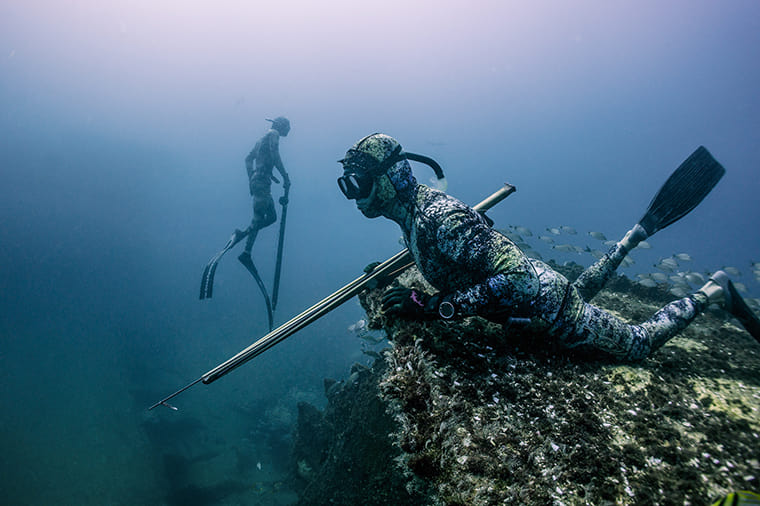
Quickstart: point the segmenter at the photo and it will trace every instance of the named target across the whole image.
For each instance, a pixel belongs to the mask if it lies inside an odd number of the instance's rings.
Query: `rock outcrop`
[[[553,353],[538,342],[512,342],[501,327],[476,317],[456,322],[407,322],[386,319],[378,310],[381,289],[360,296],[372,327],[386,329],[390,346],[370,368],[355,367],[347,381],[328,385],[328,406],[324,412],[301,405],[293,465],[299,469],[303,504],[440,504],[451,505],[530,504],[708,504],[732,490],[760,490],[760,346],[721,312],[707,313],[645,362],[634,364],[613,364]],[[630,321],[643,321],[673,296],[618,278],[592,301]],[[417,271],[409,270],[398,281],[407,286],[425,286]]]

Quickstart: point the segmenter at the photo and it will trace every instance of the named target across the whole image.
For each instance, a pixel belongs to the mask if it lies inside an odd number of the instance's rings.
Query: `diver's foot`
[[[640,224],[636,224],[631,230],[629,230],[619,244],[628,252],[634,249],[640,242],[645,240],[648,236],[647,232]]]
[[[724,309],[729,312],[741,322],[742,326],[760,343],[760,320],[754,312],[748,306],[736,289],[734,285],[728,276],[724,271],[720,270],[711,275],[709,283],[704,287],[709,287],[711,282],[719,286],[722,292]],[[712,297],[707,292],[708,298]]]
[[[233,233],[233,241],[235,242],[239,242],[248,233],[248,229],[245,230],[241,230],[236,228]]]

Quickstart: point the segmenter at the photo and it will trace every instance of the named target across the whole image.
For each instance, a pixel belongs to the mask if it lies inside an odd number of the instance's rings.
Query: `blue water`
[[[661,182],[701,143],[728,169],[724,180],[692,214],[649,240],[653,249],[635,252],[630,274],[649,271],[658,259],[686,251],[694,258],[688,269],[703,272],[726,266],[739,268],[750,298],[760,296],[749,262],[760,261],[757,196],[760,192],[760,4],[754,1],[584,2],[391,2],[363,7],[355,2],[219,2],[191,6],[178,2],[6,2],[0,5],[0,341],[0,496],[5,504],[187,504],[183,491],[195,490],[198,503],[214,504],[217,497],[247,497],[251,504],[286,504],[292,497],[279,488],[285,467],[282,454],[299,400],[322,405],[323,377],[345,377],[365,344],[346,328],[363,316],[355,299],[213,385],[198,385],[175,400],[179,411],[145,409],[267,333],[263,300],[233,251],[219,264],[213,300],[197,300],[202,268],[235,229],[247,225],[251,211],[243,160],[274,115],[289,116],[293,130],[281,143],[281,154],[293,181],[277,325],[358,276],[365,265],[401,250],[398,227],[384,220],[366,220],[337,190],[338,160],[356,139],[377,130],[396,136],[407,150],[432,156],[445,167],[451,194],[473,204],[508,181],[519,190],[490,213],[497,226],[520,225],[546,236],[545,227],[574,226],[579,233],[566,241],[598,248],[589,230],[617,240],[638,220]],[[259,234],[253,257],[268,286],[272,284],[277,226]],[[591,255],[557,255],[559,260],[591,264]],[[432,173],[418,165],[418,178],[426,183]]]

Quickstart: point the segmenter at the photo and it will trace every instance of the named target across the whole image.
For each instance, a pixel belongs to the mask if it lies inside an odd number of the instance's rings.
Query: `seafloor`
[[[356,364],[345,381],[325,383],[328,404],[324,411],[301,403],[293,453],[293,468],[301,504],[363,505],[406,504],[484,505],[497,504],[578,504],[705,505],[735,489],[760,490],[760,345],[720,310],[710,311],[647,360],[633,364],[614,364],[555,353],[538,343],[510,341],[501,327],[475,317],[457,322],[412,323],[386,319],[378,311],[379,289],[360,296],[371,326],[385,329],[391,345],[367,366]],[[656,288],[644,288],[620,276],[591,302],[633,322],[643,321],[674,296]],[[423,285],[418,273],[411,269],[398,280],[405,285]],[[572,279],[581,269],[556,267]]]

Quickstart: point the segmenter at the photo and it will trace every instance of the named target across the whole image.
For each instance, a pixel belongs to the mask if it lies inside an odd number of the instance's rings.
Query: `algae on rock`
[[[749,335],[724,321],[724,315],[702,314],[692,325],[647,360],[631,365],[586,360],[543,348],[539,339],[512,341],[502,328],[477,317],[455,322],[406,322],[387,318],[378,311],[382,290],[373,290],[359,296],[373,328],[385,328],[392,346],[362,377],[367,383],[334,389],[324,416],[334,437],[328,441],[317,478],[308,487],[357,457],[384,463],[386,480],[368,484],[378,492],[384,485],[399,490],[406,479],[407,498],[419,504],[708,504],[734,489],[760,489],[760,348]],[[669,296],[654,289],[643,290],[620,276],[593,300],[596,305],[612,310],[631,321],[644,319]],[[397,280],[407,286],[426,287],[415,268]],[[356,477],[344,469],[341,476],[344,488]],[[377,435],[376,420],[382,420],[384,434]]]

